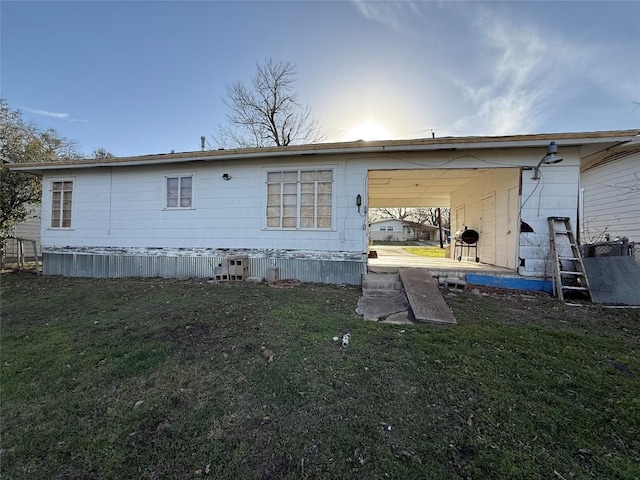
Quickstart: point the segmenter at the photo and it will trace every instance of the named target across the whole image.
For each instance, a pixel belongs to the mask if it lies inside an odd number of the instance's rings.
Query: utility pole
[[[443,233],[441,217],[441,210],[439,206],[437,209],[437,218],[439,230],[439,234],[440,248],[444,248],[443,243],[443,237],[442,239]]]

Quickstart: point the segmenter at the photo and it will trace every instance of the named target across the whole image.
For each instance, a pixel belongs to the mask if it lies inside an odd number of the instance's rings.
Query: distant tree
[[[445,207],[441,207],[438,213],[438,208],[419,208],[413,209],[411,216],[418,223],[430,225],[438,225],[438,214],[440,215],[440,219],[443,228],[448,229],[450,226],[450,209]]]
[[[92,158],[99,159],[106,159],[113,158],[116,156],[104,148],[100,147],[101,148],[94,149],[92,153]]]
[[[411,214],[412,209],[408,208],[371,208],[369,211],[369,216],[370,220],[374,221],[390,219],[406,220]]]
[[[248,86],[238,81],[228,86],[225,104],[230,110],[226,117],[227,123],[218,127],[213,139],[218,148],[278,146],[286,146],[292,144],[303,144],[316,143],[324,139],[318,124],[312,117],[310,107],[301,103],[294,87],[296,70],[295,66],[288,62],[276,61],[268,57],[263,64],[257,64],[257,69]]]
[[[373,208],[369,210],[369,217],[371,221],[390,219],[396,219],[410,221],[427,225],[438,225],[438,208],[403,208]],[[443,228],[447,229],[450,228],[450,209],[443,206],[440,210],[441,219]]]
[[[15,163],[24,163],[38,161],[55,161],[79,158],[75,142],[68,140],[52,129],[43,130],[32,123],[23,121],[20,110],[11,108],[4,99],[0,99],[0,235],[0,249],[3,248],[5,239],[15,225],[26,219],[30,212],[30,207],[39,204],[41,200],[41,177],[31,174],[9,170],[5,165]]]

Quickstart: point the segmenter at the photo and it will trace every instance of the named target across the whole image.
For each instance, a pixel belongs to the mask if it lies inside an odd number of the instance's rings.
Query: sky
[[[225,93],[227,85],[237,81],[248,83],[258,64],[269,57],[296,65],[296,85],[300,100],[309,105],[328,142],[461,136],[575,132],[640,128],[640,1],[507,1],[503,2],[417,1],[176,1],[4,1],[0,2],[0,95],[26,119],[44,128],[51,127],[78,143],[80,151],[88,155],[99,147],[121,156],[200,150],[200,136],[209,138],[226,119]]]

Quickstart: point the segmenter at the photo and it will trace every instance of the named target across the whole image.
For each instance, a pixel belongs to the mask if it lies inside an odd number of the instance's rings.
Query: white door
[[[479,243],[480,243],[480,249],[479,256],[481,262],[489,264],[495,264],[495,193],[481,199],[481,227]]]

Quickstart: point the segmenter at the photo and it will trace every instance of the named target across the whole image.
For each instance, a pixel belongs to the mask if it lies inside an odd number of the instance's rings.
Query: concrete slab
[[[406,313],[410,307],[403,292],[396,292],[376,295],[364,295],[358,300],[358,304],[356,310],[356,314],[363,316],[365,320],[376,321],[383,320],[394,314],[401,313]]]
[[[617,257],[587,257],[583,259],[591,292],[592,302],[601,304],[624,305],[640,306],[640,266],[635,260],[633,256],[619,256]]]
[[[463,289],[467,285],[466,281],[457,277],[438,277],[437,281],[439,285],[443,285],[445,288],[454,287],[459,287]]]
[[[369,273],[362,276],[362,288],[365,295],[372,294],[376,294],[383,292],[402,291],[402,285],[400,282],[398,274],[391,274]]]
[[[452,324],[458,323],[447,305],[439,289],[430,273],[426,270],[422,269],[402,268],[399,271],[400,278],[404,286],[405,292],[415,318],[416,322],[428,322]]]
[[[411,315],[409,311],[405,311],[390,315],[381,322],[398,325],[416,325],[411,319]]]

